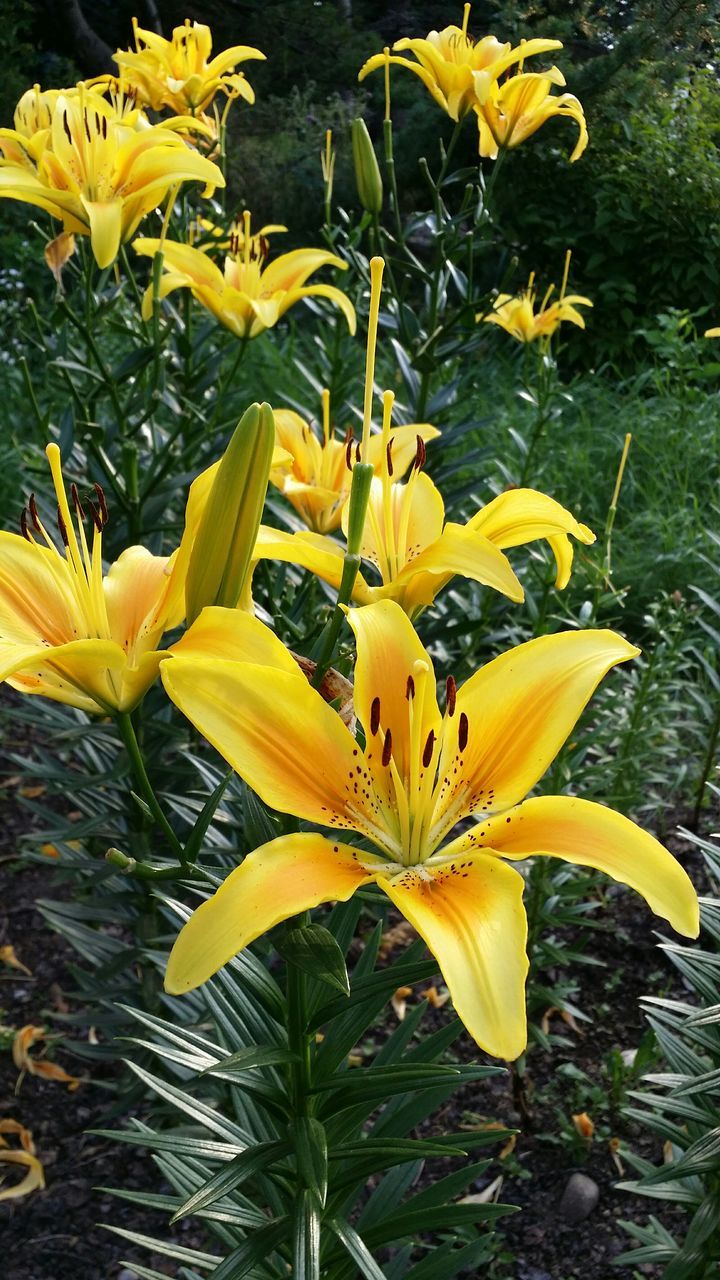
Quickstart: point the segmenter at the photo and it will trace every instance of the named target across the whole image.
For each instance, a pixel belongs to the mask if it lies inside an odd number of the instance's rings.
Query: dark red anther
[[[456,681],[451,674],[446,681],[446,705],[448,716],[452,717],[455,711],[457,691]]]
[[[417,435],[416,438],[416,454],[414,462],[414,466],[415,470],[419,471],[424,467],[426,460],[426,446],[421,436]]]
[[[260,259],[264,260],[267,256],[269,252],[269,242],[267,238],[263,236],[259,236],[257,241],[258,249],[258,255]]]
[[[392,755],[392,735],[390,729],[387,729],[385,736],[381,760],[384,767],[389,765]]]
[[[85,110],[83,113],[83,119],[84,127],[86,135],[88,142],[92,141],[88,120],[87,112]]]
[[[406,698],[409,700],[415,696],[415,685],[414,680],[412,674],[407,676],[406,691]]]
[[[355,459],[356,463],[361,463],[361,454],[360,441],[356,444]]]
[[[465,712],[461,712],[459,720],[458,737],[458,744],[460,752],[463,752],[467,746],[469,730],[468,718]]]
[[[27,510],[23,507],[20,518],[20,527],[22,536],[31,543],[33,540],[29,532],[27,524]]]
[[[107,504],[103,488],[98,483],[94,483],[94,487],[102,519],[103,528],[108,523],[109,515]]]
[[[41,526],[38,513],[36,501],[34,493],[31,493],[28,506],[32,522],[34,527],[37,532],[41,532]]]
[[[88,504],[90,508],[93,524],[98,533],[101,533],[103,528],[103,523],[101,514],[99,510],[92,501],[88,499]]]
[[[76,485],[73,481],[71,485],[71,496],[76,512],[82,521],[86,518],[86,514],[79,497],[79,493]]]
[[[346,465],[349,471],[352,469],[352,450],[353,438],[352,429],[348,428],[345,438],[346,458]]]
[[[423,767],[427,769],[431,762],[434,748],[435,736],[434,730],[431,729],[428,735],[425,745],[422,758]]]
[[[101,124],[101,128],[103,139],[107,139],[107,119],[104,117],[102,117]]]
[[[386,452],[387,472],[389,477],[393,476],[392,452],[393,440],[391,439],[387,443]]]
[[[370,731],[372,736],[376,735],[378,731],[380,723],[380,699],[376,696],[373,700],[371,705],[370,722]]]
[[[237,233],[233,232],[230,236],[229,246],[231,255],[236,256],[239,252],[239,238]]]
[[[60,506],[58,504],[57,515],[57,521],[58,527],[63,544],[67,547],[69,544],[69,539],[67,530]]]
[[[67,138],[72,145],[72,136],[68,121],[67,112],[66,109],[63,113],[63,128]]]

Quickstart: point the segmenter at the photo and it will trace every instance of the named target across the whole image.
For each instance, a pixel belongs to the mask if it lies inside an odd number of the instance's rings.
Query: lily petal
[[[241,610],[211,606],[205,608],[177,643],[167,650],[169,656],[187,658],[218,658],[276,668],[296,676],[300,674],[300,669],[288,650],[271,630],[256,617]]]
[[[699,934],[699,911],[696,891],[682,866],[656,839],[625,816],[599,804],[578,798],[563,796],[543,796],[527,800],[508,813],[496,815],[475,828],[482,844],[511,859],[521,859],[531,856],[554,856],[566,861],[600,870],[640,893],[654,913],[667,920],[678,933],[694,938]]]
[[[356,768],[362,769],[362,758],[353,737],[340,718],[300,673],[225,660],[176,657],[162,664],[161,675],[167,693],[183,713],[270,807],[325,826],[366,829],[356,816],[364,813],[362,795],[357,780]]]
[[[377,876],[378,883],[426,942],[438,963],[457,1013],[477,1043],[489,1053],[508,1060],[515,1060],[526,1046],[525,983],[528,967],[526,952],[527,923],[522,901],[524,883],[522,877],[496,857],[475,853],[459,863],[411,868],[392,878]]]
[[[355,634],[357,646],[357,658],[354,675],[354,701],[356,713],[365,730],[368,750],[373,749],[373,722],[376,717],[375,733],[381,725],[383,733],[391,732],[393,758],[403,778],[410,779],[412,765],[417,765],[430,731],[436,738],[439,733],[441,718],[437,702],[435,675],[432,662],[403,609],[392,600],[383,600],[366,607],[348,610],[347,619]],[[408,697],[408,680],[413,681],[412,706]]]
[[[395,579],[393,588],[406,588],[405,606],[411,615],[431,603],[437,594],[456,573],[499,591],[516,602],[522,602],[524,595],[522,587],[506,557],[496,545],[476,530],[458,524],[448,523],[437,540],[427,547],[405,565]]]
[[[347,901],[358,887],[374,878],[358,861],[358,854],[350,846],[335,843],[318,834],[306,833],[281,837],[255,849],[227,878],[214,895],[197,909],[182,929],[170,953],[164,987],[172,994],[182,994],[204,983],[230,959],[267,930],[298,913],[332,900]],[[363,854],[363,860],[373,861],[372,856]]]
[[[567,585],[572,564],[573,552],[566,535],[571,534],[586,545],[593,544],[595,536],[589,528],[576,520],[571,513],[549,496],[532,489],[514,489],[499,495],[478,512],[468,523],[468,527],[477,530],[503,550],[543,538],[549,541],[556,557],[557,569],[556,585],[560,590]]]
[[[469,812],[507,810],[520,801],[544,774],[573,727],[603,676],[615,665],[635,657],[640,651],[610,630],[571,631],[540,637],[505,652],[478,671],[457,691],[456,716],[466,715],[467,742],[462,752],[465,787],[461,803],[450,788],[434,813],[434,825],[439,829],[446,811],[453,824]],[[454,736],[448,734],[439,767],[441,776],[450,772],[456,752]]]

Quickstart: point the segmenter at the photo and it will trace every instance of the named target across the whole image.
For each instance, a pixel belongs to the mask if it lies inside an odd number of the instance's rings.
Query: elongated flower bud
[[[383,198],[383,185],[376,155],[363,118],[356,118],[352,124],[351,130],[353,159],[358,193],[363,209],[372,214],[379,214],[382,208]]]
[[[274,416],[269,404],[252,404],[238,424],[222,459],[213,483],[190,555],[185,590],[187,624],[191,624],[207,605],[236,608],[241,597],[256,540],[266,493],[275,440]]]

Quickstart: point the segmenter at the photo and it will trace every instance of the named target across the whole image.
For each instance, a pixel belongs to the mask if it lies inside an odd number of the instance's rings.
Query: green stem
[[[395,220],[397,240],[400,246],[404,246],[404,232],[401,216],[394,157],[392,119],[385,119],[383,123],[383,132],[386,168],[390,185],[392,203]]]
[[[65,299],[60,302],[60,308],[82,335],[91,354],[106,385],[116,416],[118,426],[122,432],[126,422],[126,415],[117,392],[115,384],[93,337],[89,325],[77,317]]]
[[[308,1016],[306,974],[295,965],[288,961],[287,968],[288,1046],[294,1058],[290,1066],[290,1076],[292,1107],[291,1112],[294,1119],[306,1116],[309,1110],[309,1093],[311,1064],[311,1048],[307,1028]],[[293,920],[294,927],[301,928],[306,927],[310,920],[309,912],[304,912]]]
[[[172,828],[160,805],[149,778],[130,714],[120,712],[116,717],[119,733],[127,752],[131,767],[142,796],[156,822],[165,835],[171,848],[181,863],[185,863],[185,853],[182,845]]]
[[[316,670],[312,682],[313,688],[319,688],[332,660],[337,640],[345,615],[345,607],[349,604],[361,562],[361,546],[373,472],[372,464],[356,463],[353,469],[351,491],[349,503],[347,548],[339,590],[333,615],[319,641]]]
[[[205,429],[209,432],[215,425],[223,402],[232,385],[245,353],[249,340],[247,335],[238,340],[238,346],[235,356],[218,392],[214,409]]]

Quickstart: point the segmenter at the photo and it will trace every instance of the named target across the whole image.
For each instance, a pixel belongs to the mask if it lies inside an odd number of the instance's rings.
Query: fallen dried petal
[[[27,976],[32,976],[31,970],[20,961],[16,955],[14,947],[9,943],[0,947],[0,961],[9,967],[24,972]]]

